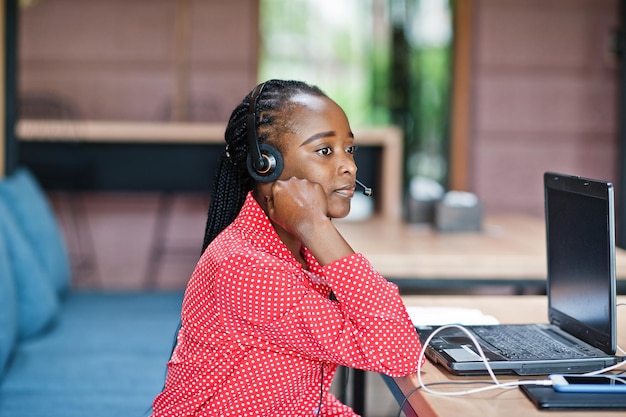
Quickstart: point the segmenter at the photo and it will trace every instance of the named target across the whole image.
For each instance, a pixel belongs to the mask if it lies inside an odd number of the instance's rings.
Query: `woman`
[[[354,193],[357,168],[354,161],[355,141],[346,116],[339,106],[318,89],[301,82],[270,80],[256,87],[232,113],[225,135],[227,146],[220,162],[212,196],[202,255],[188,284],[182,308],[182,324],[170,362],[165,388],[153,403],[154,416],[355,416],[354,412],[328,392],[337,367],[341,365],[398,376],[416,372],[420,347],[418,338],[395,286],[384,279],[361,254],[355,253],[333,225],[331,219],[346,217]]]

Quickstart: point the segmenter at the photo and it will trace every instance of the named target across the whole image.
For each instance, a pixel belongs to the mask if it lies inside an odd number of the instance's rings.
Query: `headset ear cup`
[[[270,167],[264,172],[256,170],[253,166],[251,153],[249,153],[246,161],[249,174],[256,181],[266,183],[276,181],[282,173],[284,165],[282,154],[273,146],[264,143],[259,145],[262,157],[270,162]]]

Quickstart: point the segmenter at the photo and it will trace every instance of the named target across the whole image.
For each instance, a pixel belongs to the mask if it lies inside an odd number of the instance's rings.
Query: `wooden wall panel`
[[[542,173],[548,169],[566,173],[615,180],[617,160],[617,69],[610,52],[610,38],[617,25],[617,0],[476,0],[474,14],[473,84],[470,159],[469,168],[470,188],[478,194],[489,212],[516,211],[543,216]]]
[[[76,110],[77,117],[90,120],[138,120],[142,121],[195,120],[225,122],[234,106],[256,82],[257,59],[258,5],[256,0],[237,0],[226,2],[218,0],[136,0],[131,2],[123,0],[49,0],[21,9],[20,66],[20,94],[23,99],[35,100],[56,97]]]

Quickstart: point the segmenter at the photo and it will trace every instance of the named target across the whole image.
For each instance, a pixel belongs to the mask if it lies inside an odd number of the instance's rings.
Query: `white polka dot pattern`
[[[355,416],[350,408],[342,404],[328,391],[338,364],[399,377],[417,371],[420,343],[395,285],[386,281],[361,254],[354,254],[321,268],[307,248],[302,249],[307,265],[305,271],[279,238],[263,211],[249,193],[238,218],[212,242],[199,261],[188,285],[182,309],[182,324],[177,346],[169,363],[165,390],[153,401],[154,417],[197,416],[315,416],[319,406],[322,377],[324,395],[321,416]],[[331,288],[337,300],[329,299]]]

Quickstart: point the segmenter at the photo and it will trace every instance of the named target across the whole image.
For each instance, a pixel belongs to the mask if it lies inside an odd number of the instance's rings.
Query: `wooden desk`
[[[404,409],[408,417],[418,413],[419,417],[476,416],[484,417],[510,415],[521,417],[541,416],[546,414],[537,410],[534,405],[516,388],[508,390],[499,389],[458,397],[448,397],[438,396],[418,390],[407,399],[412,409]],[[502,323],[547,322],[547,298],[543,296],[443,296],[439,297],[407,296],[404,299],[407,306],[454,306],[480,309],[483,313],[493,315]],[[429,362],[423,368],[422,378],[425,383],[455,381],[468,381],[472,380],[483,381],[489,380],[489,376],[455,377]],[[393,379],[396,385],[391,385],[392,391],[399,388],[403,396],[419,385],[416,375]],[[570,417],[595,415],[591,412],[560,412],[551,411],[550,416],[566,416]],[[626,347],[626,331],[622,326],[621,333],[618,329],[618,345]],[[626,323],[626,307],[618,307],[618,323]],[[602,417],[624,416],[624,412],[603,412]],[[523,377],[499,376],[500,381],[516,380]],[[462,386],[453,386],[449,388],[455,391],[469,389]],[[618,297],[618,302],[626,302],[626,296]],[[390,378],[385,378],[388,385],[393,383]],[[446,388],[438,386],[432,389],[443,390]],[[522,378],[543,379],[535,376]]]
[[[482,232],[440,233],[425,225],[389,221],[382,218],[376,218],[363,222],[336,221],[337,227],[356,251],[362,252],[382,275],[399,286],[402,291],[408,292],[429,288],[466,290],[469,286],[514,286],[522,293],[529,288],[544,290],[547,276],[545,224],[543,218],[519,214],[485,216]],[[623,294],[626,284],[626,250],[616,249],[616,268],[619,286],[618,291]]]

